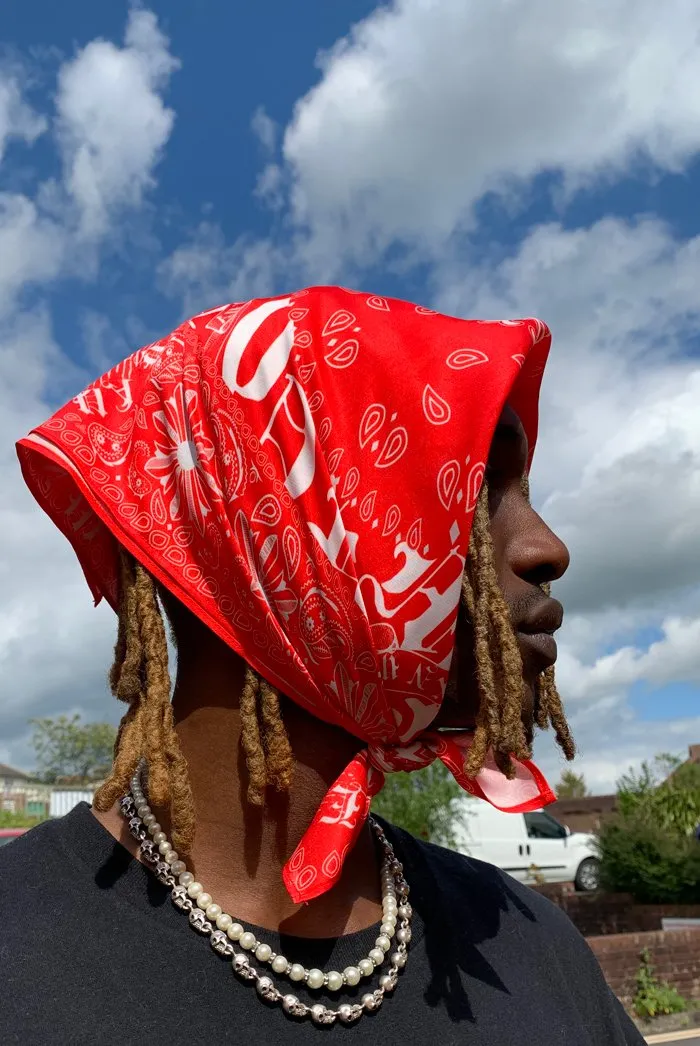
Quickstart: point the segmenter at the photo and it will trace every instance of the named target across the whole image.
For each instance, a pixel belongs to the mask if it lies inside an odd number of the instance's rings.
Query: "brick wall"
[[[629,895],[619,894],[577,894],[562,884],[548,884],[534,889],[544,894],[566,912],[582,934],[587,937],[632,933],[640,933],[661,930],[661,919],[670,917],[700,918],[700,905],[637,905]]]
[[[608,984],[624,1005],[629,1007],[636,990],[635,979],[640,963],[640,953],[648,948],[656,977],[662,981],[667,981],[689,1000],[700,1000],[700,930],[690,929],[677,931],[636,933],[592,937],[587,940],[600,962]]]

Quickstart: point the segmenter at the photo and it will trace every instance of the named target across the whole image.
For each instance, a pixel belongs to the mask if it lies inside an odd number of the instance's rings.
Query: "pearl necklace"
[[[147,764],[142,760],[131,781],[131,792],[120,800],[121,813],[127,819],[130,833],[139,843],[139,856],[153,871],[161,883],[172,888],[171,898],[175,906],[189,915],[189,922],[194,930],[209,937],[212,948],[220,955],[231,960],[234,972],[244,981],[254,982],[259,995],[268,1002],[279,1004],[289,1017],[310,1018],[318,1025],[331,1025],[337,1020],[351,1025],[367,1012],[378,1010],[387,994],[396,988],[399,972],[405,967],[411,935],[412,908],[408,902],[409,887],[403,875],[403,868],[380,825],[370,816],[370,823],[383,853],[381,879],[383,916],[379,934],[369,954],[341,972],[307,969],[299,963],[291,963],[222,909],[195,879],[170,843],[147,802],[143,777]],[[355,987],[382,965],[391,949],[394,936],[397,948],[389,957],[389,970],[381,975],[376,989],[363,995],[360,1003],[342,1004],[335,1010],[318,1003],[308,1006],[294,995],[281,992],[270,977],[262,974],[251,965],[249,952],[260,962],[269,965],[275,973],[295,982],[305,982],[310,989],[325,989],[331,992],[340,991],[344,985]],[[235,943],[243,950],[236,952]]]

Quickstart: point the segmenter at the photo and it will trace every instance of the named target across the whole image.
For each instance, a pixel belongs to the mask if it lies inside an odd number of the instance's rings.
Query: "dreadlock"
[[[174,726],[165,628],[154,580],[129,553],[120,550],[120,596],[117,640],[109,680],[112,694],[129,706],[119,726],[111,775],[94,796],[94,806],[104,812],[129,790],[130,780],[143,756],[147,759],[149,796],[155,807],[169,807],[173,842],[178,852],[191,853],[195,826],[194,805],[185,761]],[[480,700],[474,740],[466,763],[469,774],[479,773],[490,751],[499,769],[511,778],[514,774],[513,758],[529,758],[531,742],[522,720],[522,662],[506,604],[497,580],[491,536],[487,486],[485,482],[475,512],[462,588],[462,612],[468,614],[474,633],[475,655]],[[248,665],[240,700],[241,738],[248,771],[247,801],[261,807],[268,785],[285,792],[291,786],[293,763],[291,747],[281,714],[279,696],[275,688]],[[568,759],[574,758],[574,744],[550,668],[537,679],[535,721],[540,728],[554,727],[558,743]]]

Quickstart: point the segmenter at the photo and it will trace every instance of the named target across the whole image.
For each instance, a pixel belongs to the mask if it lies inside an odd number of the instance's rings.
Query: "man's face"
[[[542,671],[554,663],[557,651],[552,633],[560,627],[563,613],[561,604],[545,595],[541,586],[562,577],[569,565],[569,551],[532,508],[524,492],[522,482],[528,459],[527,439],[519,418],[510,407],[506,407],[501,416],[491,447],[486,475],[489,487],[489,514],[497,578],[505,599],[523,661],[523,713],[528,722],[532,722],[536,680]],[[467,728],[474,725],[479,705],[472,627],[461,610],[457,625],[455,651],[445,700],[435,723],[439,727]]]

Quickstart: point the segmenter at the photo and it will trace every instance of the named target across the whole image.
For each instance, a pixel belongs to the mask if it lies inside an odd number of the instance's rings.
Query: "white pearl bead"
[[[149,834],[153,837],[158,833],[162,831],[161,826],[157,821],[152,822],[154,823],[149,824],[148,829]]]
[[[265,943],[260,943],[255,950],[255,954],[257,959],[262,962],[266,962],[270,959],[272,952],[271,947]]]
[[[377,938],[375,942],[376,947],[381,949],[385,953],[389,951],[391,947],[391,942],[390,938],[386,935],[380,934]]]
[[[371,949],[368,956],[375,966],[378,966],[382,964],[384,960],[384,952],[376,947]]]
[[[352,966],[345,968],[343,975],[347,984],[351,986],[355,986],[359,983],[361,975],[360,971],[357,967]]]
[[[343,975],[337,971],[329,971],[327,975],[327,986],[330,991],[339,991],[343,985]]]
[[[230,915],[223,912],[217,916],[216,921],[217,928],[222,931],[226,932],[232,924],[233,921]]]
[[[235,941],[239,941],[244,931],[243,926],[237,922],[233,922],[228,928],[226,932],[229,939]]]
[[[309,972],[306,979],[310,988],[315,989],[321,988],[324,983],[324,974],[320,969],[312,968]]]
[[[289,977],[291,980],[296,982],[303,981],[305,976],[305,968],[300,964],[296,963],[291,966],[289,973]]]
[[[178,880],[180,885],[187,887],[194,882],[194,877],[192,873],[187,871],[180,874]]]
[[[371,976],[374,971],[374,964],[370,958],[364,958],[358,963],[358,967],[362,976],[365,977]]]
[[[387,922],[383,922],[380,928],[380,933],[390,938],[394,936],[395,930],[395,923],[390,922],[386,921]]]
[[[179,876],[186,872],[186,866],[184,862],[180,860],[175,860],[171,866],[171,870],[174,876]]]
[[[173,850],[169,850],[164,856],[164,859],[167,864],[171,866],[178,861],[179,856],[177,852]]]
[[[147,828],[148,827],[156,822],[156,817],[153,813],[149,813],[144,816],[143,821]]]
[[[188,896],[193,899],[196,899],[203,891],[203,886],[199,883],[197,881],[193,881],[188,885],[187,890]]]
[[[218,919],[219,915],[222,914],[222,909],[218,904],[212,903],[206,907],[206,915],[208,920],[214,922]]]
[[[171,844],[165,839],[160,842],[158,846],[159,851],[163,856],[171,850]]]
[[[205,911],[208,906],[212,903],[212,899],[211,895],[203,891],[197,895],[197,906],[201,909]]]
[[[271,964],[273,971],[278,974],[286,974],[289,966],[288,961],[285,956],[281,954],[277,954]]]
[[[161,830],[153,835],[154,844],[159,845],[163,843],[163,842],[167,842],[167,838],[165,834]]]
[[[147,815],[151,813],[151,808],[145,803],[138,806],[137,810],[137,814],[139,818],[144,819]]]
[[[389,911],[395,914],[397,913],[398,907],[397,903],[395,899],[391,897],[386,897],[383,902],[383,908],[385,911]]]
[[[246,950],[252,950],[255,946],[257,942],[254,934],[250,931],[246,931],[240,935],[239,944]]]
[[[396,914],[392,913],[385,913],[383,919],[383,923],[392,925],[396,927],[397,918]]]

